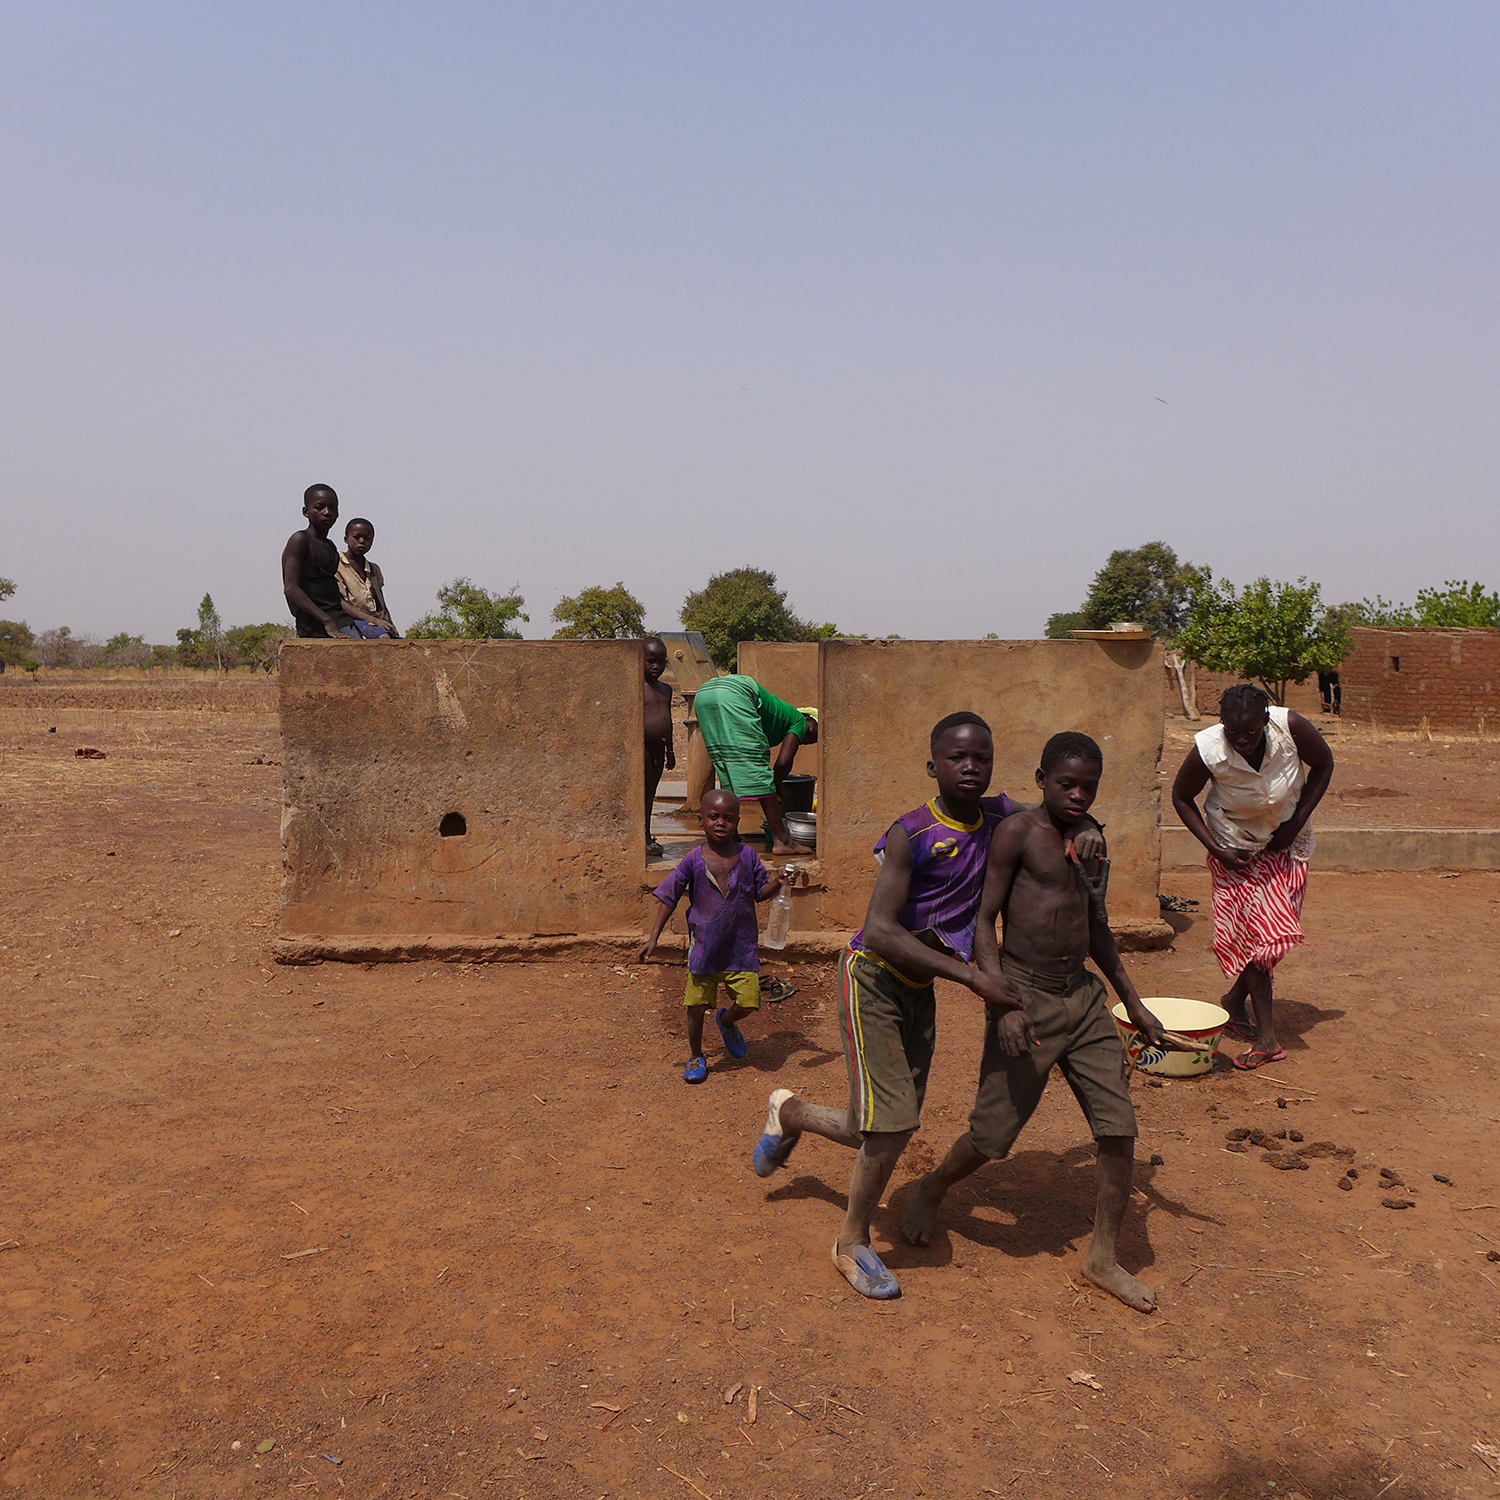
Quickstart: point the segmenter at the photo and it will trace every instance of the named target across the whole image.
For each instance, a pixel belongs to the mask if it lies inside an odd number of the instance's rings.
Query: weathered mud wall
[[[1039,801],[1034,775],[1045,740],[1061,730],[1082,730],[1100,742],[1106,760],[1095,816],[1106,823],[1112,863],[1109,902],[1112,924],[1126,939],[1163,941],[1171,934],[1159,911],[1160,832],[1157,769],[1163,743],[1162,652],[1154,643],[1109,644],[1067,641],[832,641],[820,644],[822,703],[825,715],[820,794],[820,854],[824,887],[818,920],[828,927],[855,927],[862,921],[876,869],[871,850],[896,816],[937,794],[926,772],[931,726],[948,713],[968,709],[983,716],[995,732],[996,764],[991,794],[1005,791],[1019,802]]]
[[[1479,734],[1500,725],[1500,628],[1390,630],[1362,627],[1353,630],[1354,647],[1342,664],[1343,716],[1387,728],[1416,729],[1425,721],[1432,727]]]
[[[279,677],[284,769],[282,935],[336,937],[352,957],[362,938],[379,938],[388,950],[420,951],[429,937],[536,940],[634,930],[639,924],[644,863],[642,665],[640,642],[398,641],[352,645],[298,641],[282,648]],[[466,831],[443,836],[444,819],[457,814]]]

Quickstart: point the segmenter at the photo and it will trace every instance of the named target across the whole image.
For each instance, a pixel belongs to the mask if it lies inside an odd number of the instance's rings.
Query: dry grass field
[[[785,1083],[823,1102],[845,1097],[829,966],[795,965],[798,996],[747,1024],[751,1053],[693,1090],[681,1085],[680,970],[619,965],[278,967],[269,960],[279,873],[280,752],[271,682],[25,682],[0,678],[0,1023],[5,1059],[0,1186],[0,1487],[21,1496],[619,1497],[1108,1496],[1460,1500],[1500,1493],[1500,1088],[1500,999],[1493,991],[1500,875],[1312,876],[1307,943],[1281,970],[1284,1065],[1135,1090],[1143,1140],[1122,1258],[1161,1292],[1161,1311],[1146,1319],[1103,1299],[1077,1277],[1092,1204],[1092,1156],[1072,1096],[1055,1086],[1016,1152],[955,1192],[926,1251],[892,1238],[913,1181],[965,1126],[982,1021],[965,993],[945,993],[926,1122],[898,1171],[875,1235],[906,1289],[895,1304],[861,1304],[828,1264],[850,1162],[828,1142],[806,1140],[777,1179],[761,1183],[748,1167],[770,1087]],[[1389,742],[1340,750],[1340,785],[1369,781],[1408,799],[1401,822],[1440,822],[1456,764],[1466,799],[1494,801],[1494,747]],[[1204,917],[1188,915],[1173,951],[1131,957],[1143,995],[1219,993]],[[1225,1142],[1236,1126],[1293,1130],[1342,1151],[1283,1172]],[[1206,907],[1207,881],[1194,871],[1170,882]]]

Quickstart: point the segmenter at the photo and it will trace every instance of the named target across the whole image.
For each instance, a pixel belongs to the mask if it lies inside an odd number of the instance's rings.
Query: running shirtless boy
[[[1069,850],[1097,794],[1103,756],[1096,742],[1081,733],[1063,733],[1048,740],[1036,776],[1044,803],[1004,820],[993,837],[974,946],[977,966],[998,982],[1010,1007],[989,1006],[978,1092],[968,1132],[957,1140],[940,1166],[921,1180],[903,1218],[902,1233],[913,1245],[929,1244],[938,1209],[949,1188],[990,1160],[1004,1158],[1038,1105],[1054,1063],[1060,1066],[1087,1119],[1097,1144],[1097,1193],[1094,1232],[1081,1270],[1089,1281],[1141,1313],[1155,1311],[1156,1293],[1117,1264],[1116,1244],[1131,1190],[1137,1125],[1126,1079],[1124,1055],[1100,979],[1083,966],[1091,957],[1125,1005],[1129,1019],[1156,1045],[1163,1045],[1162,1023],[1145,1008],[1126,970],[1107,922],[1100,920]],[[1004,913],[1004,951],[997,946],[996,918]]]

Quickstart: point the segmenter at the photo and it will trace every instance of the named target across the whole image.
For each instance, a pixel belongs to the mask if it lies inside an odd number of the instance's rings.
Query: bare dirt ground
[[[982,1020],[963,992],[947,992],[925,1125],[899,1169],[875,1236],[906,1288],[896,1304],[861,1304],[828,1264],[850,1165],[838,1148],[812,1139],[766,1184],[748,1169],[769,1088],[783,1082],[829,1103],[845,1096],[827,965],[797,966],[798,996],[747,1025],[752,1052],[693,1090],[681,1085],[680,971],[607,965],[278,969],[268,958],[278,879],[279,738],[268,712],[55,708],[0,697],[1,1019],[6,1058],[0,1196],[0,1484],[18,1495],[708,1497],[1109,1495],[1447,1500],[1500,1490],[1500,1414],[1500,1281],[1499,1004],[1493,985],[1500,876],[1313,876],[1305,915],[1310,941],[1280,971],[1286,1063],[1260,1074],[1135,1087],[1143,1140],[1122,1258],[1161,1291],[1161,1312],[1145,1319],[1091,1292],[1077,1275],[1092,1213],[1092,1159],[1072,1096],[1057,1083],[1015,1153],[953,1194],[932,1248],[915,1252],[892,1238],[915,1176],[964,1128]],[[1132,957],[1143,994],[1217,995],[1206,920],[1184,916],[1175,951]],[[1234,1126],[1287,1129],[1352,1150],[1358,1181],[1345,1193],[1338,1156],[1285,1172],[1225,1147]],[[1203,877],[1175,872],[1172,890],[1207,902]]]

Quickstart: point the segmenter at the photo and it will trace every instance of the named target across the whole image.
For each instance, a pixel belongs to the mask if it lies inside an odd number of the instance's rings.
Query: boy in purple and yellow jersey
[[[973,712],[947,715],[933,728],[927,772],[938,784],[939,796],[895,821],[876,849],[882,863],[863,926],[841,960],[839,1017],[849,1074],[850,1104],[846,1111],[810,1104],[783,1088],[772,1093],[767,1124],[753,1156],[757,1175],[768,1176],[785,1163],[803,1130],[837,1141],[858,1151],[843,1229],[832,1251],[837,1270],[864,1296],[881,1300],[900,1296],[900,1284],[870,1246],[870,1222],[905,1144],[917,1128],[935,1043],[936,1000],[933,981],[939,976],[965,986],[987,1004],[1011,1008],[1018,1003],[1002,980],[971,965],[991,838],[1003,819],[1020,809],[1004,796],[985,798],[994,766],[990,728]]]

